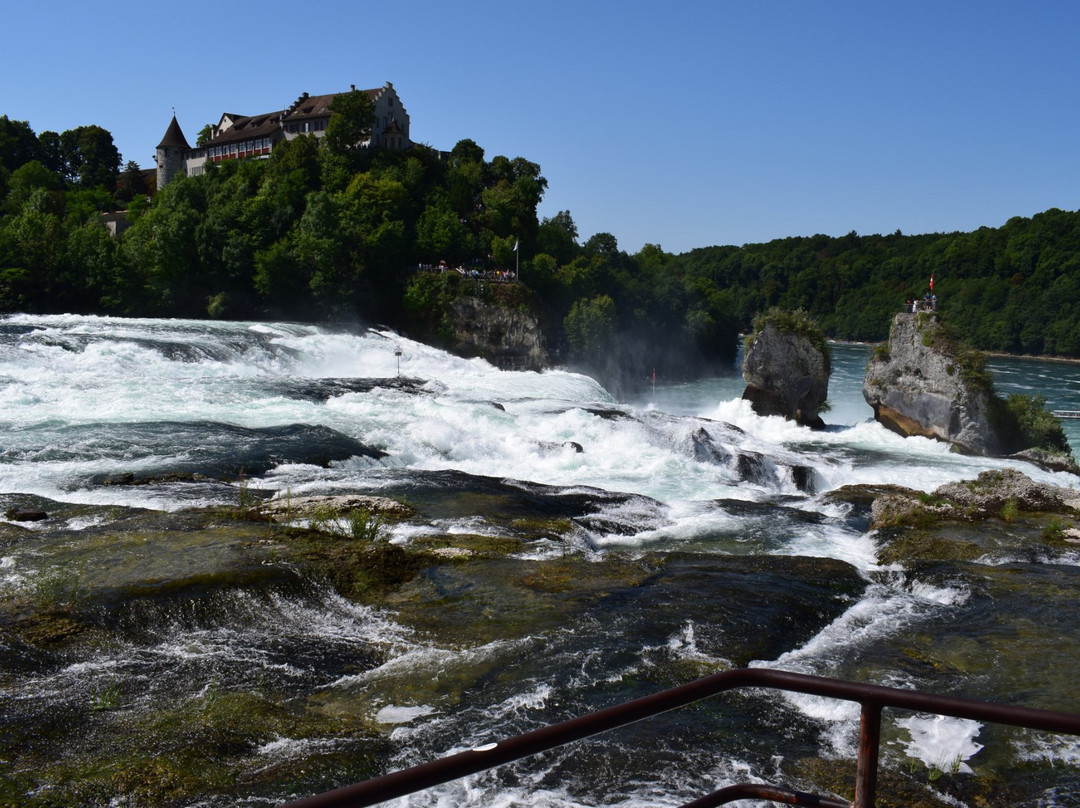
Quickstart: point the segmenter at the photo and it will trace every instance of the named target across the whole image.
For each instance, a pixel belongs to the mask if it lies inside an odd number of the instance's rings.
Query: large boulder
[[[906,436],[915,435],[934,438],[947,442],[956,450],[966,454],[990,456],[1001,454],[1001,443],[989,419],[992,391],[981,372],[972,372],[971,354],[956,346],[945,334],[934,313],[905,313],[896,314],[891,327],[889,340],[874,353],[868,364],[863,385],[864,400],[873,408],[876,420],[894,432]]]
[[[757,332],[747,350],[743,365],[743,377],[747,384],[743,394],[759,416],[778,415],[803,425],[819,429],[825,427],[819,413],[824,407],[828,392],[829,363],[825,350],[805,334],[787,330],[770,321]]]

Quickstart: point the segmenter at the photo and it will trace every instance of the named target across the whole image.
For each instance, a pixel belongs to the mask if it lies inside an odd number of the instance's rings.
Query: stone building
[[[189,176],[201,174],[207,163],[240,158],[260,158],[268,156],[277,142],[307,134],[322,138],[330,117],[330,107],[337,94],[312,96],[305,92],[284,110],[251,116],[223,113],[217,124],[210,126],[209,138],[195,148],[189,145],[174,115],[156,151],[157,183],[159,189],[181,170]],[[409,134],[409,116],[392,84],[388,81],[381,88],[365,90],[373,102],[374,114],[370,139],[363,146],[403,151],[411,145]],[[350,92],[356,89],[352,84]]]

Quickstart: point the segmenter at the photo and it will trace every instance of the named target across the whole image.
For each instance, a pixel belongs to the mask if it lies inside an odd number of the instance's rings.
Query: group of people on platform
[[[912,300],[908,300],[906,304],[905,310],[914,314],[920,311],[937,311],[937,298],[936,294],[926,293],[922,299],[916,298]]]
[[[444,261],[440,261],[438,265],[426,264],[418,264],[418,271],[440,274],[451,271],[456,272],[463,276],[468,278],[508,282],[515,281],[517,277],[515,270],[496,269],[459,266],[451,267]]]

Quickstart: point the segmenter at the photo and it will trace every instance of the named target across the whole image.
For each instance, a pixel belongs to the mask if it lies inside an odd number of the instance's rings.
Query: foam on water
[[[410,722],[416,719],[431,715],[437,711],[429,705],[406,706],[388,705],[378,711],[374,717],[377,722],[383,724],[401,724]]]
[[[929,768],[945,772],[973,773],[971,767],[965,762],[984,747],[974,740],[983,726],[979,722],[938,715],[929,717],[918,715],[912,715],[897,720],[896,725],[908,731],[910,738],[904,745],[906,756],[921,761]]]
[[[832,676],[852,659],[857,659],[861,648],[872,645],[875,641],[901,633],[935,613],[966,601],[970,593],[962,587],[939,587],[916,581],[912,582],[901,573],[895,573],[890,583],[871,583],[862,598],[802,646],[786,653],[774,660],[752,662],[750,667],[764,667],[822,676]],[[806,715],[823,722],[823,740],[832,754],[851,757],[856,752],[860,709],[857,703],[802,694],[784,692],[783,699]],[[895,686],[902,686],[902,682],[890,682]]]

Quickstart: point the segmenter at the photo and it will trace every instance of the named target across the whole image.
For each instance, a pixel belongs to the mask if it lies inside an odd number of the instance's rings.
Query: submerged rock
[[[863,397],[874,410],[876,420],[892,431],[904,436],[914,435],[939,439],[966,454],[990,456],[999,454],[1002,446],[989,420],[990,389],[978,367],[971,362],[972,355],[957,346],[946,336],[934,313],[900,313],[894,318],[888,342],[870,358],[863,384]]]
[[[743,366],[743,377],[747,384],[743,394],[757,414],[763,416],[778,415],[803,425],[818,429],[825,428],[819,413],[824,406],[828,393],[829,362],[826,353],[805,334],[784,329],[769,320],[754,337],[746,354]]]
[[[15,522],[41,521],[48,518],[48,514],[43,510],[23,508],[11,508],[4,512],[5,518]]]
[[[149,467],[137,472],[121,471],[92,476],[89,481],[97,485],[156,485],[242,479],[262,474],[278,465],[295,463],[327,467],[333,462],[358,457],[377,461],[388,456],[386,452],[326,426],[295,423],[268,427],[246,427],[214,421],[179,422],[162,421],[127,425],[105,434],[101,425],[94,424],[70,430],[74,441],[108,440],[125,449],[128,445],[162,447],[149,457],[118,457],[116,463],[142,461]],[[71,454],[74,459],[82,459],[80,454]]]

